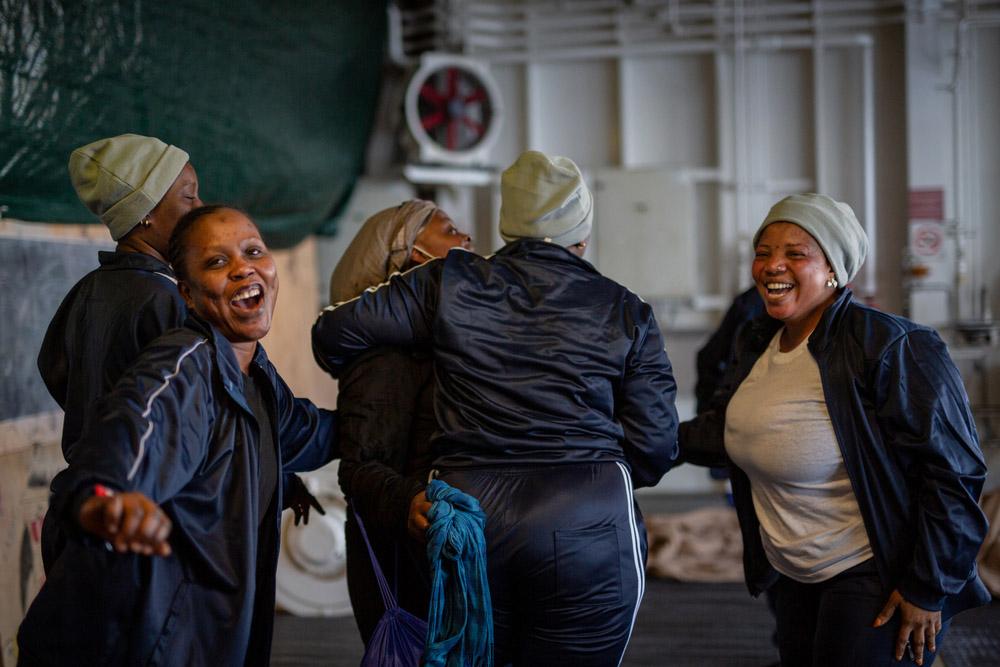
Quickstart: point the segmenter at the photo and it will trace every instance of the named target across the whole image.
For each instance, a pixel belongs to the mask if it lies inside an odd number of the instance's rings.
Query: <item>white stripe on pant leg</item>
[[[198,340],[193,346],[182,353],[177,361],[173,372],[164,377],[161,385],[151,394],[147,400],[146,407],[142,414],[143,418],[147,419],[147,427],[139,442],[135,461],[127,476],[127,480],[131,481],[136,474],[145,455],[145,445],[147,440],[152,433],[154,426],[152,420],[149,418],[154,400],[168,387],[171,382],[179,373],[180,366],[184,359],[200,346],[205,344],[206,340]]]
[[[640,542],[632,492],[632,483],[629,471],[622,463],[616,462],[622,474],[625,487],[626,505],[628,509],[628,517],[634,563],[637,580],[637,595],[627,638],[618,662],[620,666],[632,634],[639,607],[644,593],[645,582],[644,571],[640,549]]]

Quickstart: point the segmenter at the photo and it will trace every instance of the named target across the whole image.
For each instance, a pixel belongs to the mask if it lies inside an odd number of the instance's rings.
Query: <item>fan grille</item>
[[[448,65],[432,71],[421,84],[417,100],[417,109],[420,125],[429,138],[444,150],[456,152],[469,150],[482,142],[493,120],[494,111],[488,88],[475,72],[453,65]]]

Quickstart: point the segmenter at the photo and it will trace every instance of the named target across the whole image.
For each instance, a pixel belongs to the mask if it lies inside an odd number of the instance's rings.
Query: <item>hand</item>
[[[295,526],[299,525],[300,521],[304,524],[308,524],[310,511],[310,507],[315,508],[321,515],[325,515],[325,510],[315,497],[311,494],[304,482],[298,475],[291,475],[288,479],[288,484],[286,490],[287,496],[285,500],[286,506],[294,511],[295,519]]]
[[[429,521],[427,515],[432,505],[427,499],[425,491],[421,491],[411,500],[409,513],[407,523],[407,531],[412,538],[420,542],[426,542],[426,532],[429,525]]]
[[[77,521],[83,529],[109,542],[117,552],[122,553],[129,551],[144,555],[170,556],[171,549],[167,540],[173,524],[159,506],[143,494],[136,492],[128,492],[107,496],[91,496],[81,506]]]
[[[940,611],[931,611],[925,610],[905,600],[898,590],[894,590],[886,604],[873,623],[873,627],[880,627],[888,622],[898,607],[901,614],[900,630],[896,639],[895,658],[898,662],[902,659],[904,650],[909,646],[912,659],[919,665],[923,665],[924,649],[932,653],[936,651],[936,636],[942,627]]]

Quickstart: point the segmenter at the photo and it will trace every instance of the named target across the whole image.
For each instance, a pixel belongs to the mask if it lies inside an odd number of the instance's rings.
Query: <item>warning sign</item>
[[[935,257],[940,253],[944,239],[943,231],[941,225],[929,224],[921,224],[914,227],[911,238],[911,249],[914,255],[922,257]]]

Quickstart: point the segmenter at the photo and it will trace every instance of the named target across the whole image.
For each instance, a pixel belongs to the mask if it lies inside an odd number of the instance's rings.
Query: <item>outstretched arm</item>
[[[51,509],[59,519],[106,538],[115,534],[114,546],[132,549],[131,542],[137,540],[134,551],[144,552],[144,544],[157,551],[163,524],[159,505],[171,499],[194,475],[208,448],[214,416],[211,397],[212,362],[208,344],[204,339],[174,334],[155,341],[117,383],[114,390],[98,402],[96,417],[73,451],[69,466],[53,479]],[[104,494],[95,494],[95,489],[104,489]]]

